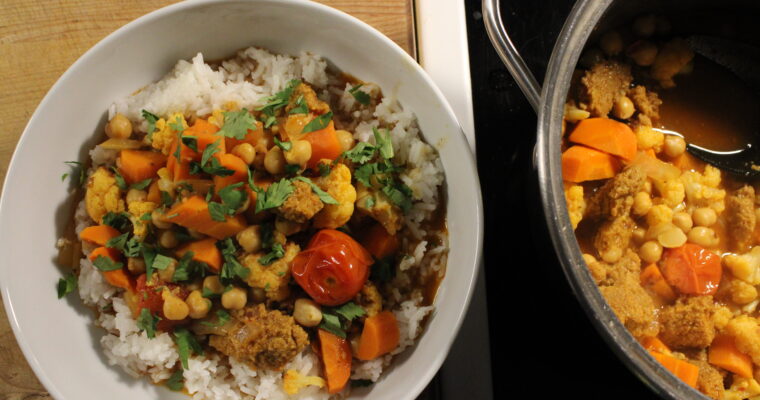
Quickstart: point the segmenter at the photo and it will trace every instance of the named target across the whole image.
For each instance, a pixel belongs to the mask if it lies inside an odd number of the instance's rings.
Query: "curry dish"
[[[689,92],[703,81],[731,82],[720,91],[708,95],[730,103],[730,96],[744,96],[746,90],[704,59],[695,56],[684,38],[671,34],[669,21],[661,16],[649,15],[637,18],[632,25],[602,34],[596,46],[586,50],[574,78],[565,108],[562,156],[563,177],[569,215],[589,272],[619,320],[651,355],[679,378],[713,399],[743,399],[760,397],[760,323],[757,318],[758,290],[760,283],[760,228],[757,223],[760,199],[755,185],[739,180],[690,156],[681,132],[687,139],[720,150],[744,146],[741,140],[711,139],[707,129],[699,129],[699,113],[688,114]]]

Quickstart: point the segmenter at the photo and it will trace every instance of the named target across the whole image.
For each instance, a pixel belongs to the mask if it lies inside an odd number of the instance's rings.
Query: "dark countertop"
[[[655,398],[654,394],[625,367],[599,336],[572,293],[554,253],[541,211],[536,172],[532,168],[531,159],[535,138],[536,116],[494,51],[487,37],[480,13],[480,0],[466,0],[468,32],[479,170],[486,219],[484,259],[486,273],[494,389],[494,398],[545,398],[559,396],[566,398]],[[511,0],[502,2],[502,14],[513,41],[541,82],[556,37],[574,1],[566,0]]]

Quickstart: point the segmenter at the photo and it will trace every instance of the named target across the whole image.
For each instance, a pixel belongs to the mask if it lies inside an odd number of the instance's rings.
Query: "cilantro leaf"
[[[369,105],[370,101],[370,95],[365,92],[360,90],[363,84],[358,85],[354,86],[348,90],[351,95],[362,105]]]
[[[183,144],[189,148],[197,153],[198,152],[197,143],[197,137],[193,136],[184,136],[184,134],[181,138]]]
[[[218,309],[215,313],[217,317],[217,322],[213,323],[206,321],[201,322],[201,324],[206,326],[213,327],[219,327],[225,325],[231,318],[230,314],[226,310],[222,309]]]
[[[368,196],[365,201],[365,207],[369,209],[374,207],[375,203],[375,201],[374,197],[370,196]]]
[[[59,300],[76,289],[78,281],[76,276],[72,273],[68,273],[64,278],[60,278],[57,285],[57,293]]]
[[[181,117],[177,116],[175,119],[175,122],[169,123],[169,127],[176,132],[180,133],[184,132],[185,128]]]
[[[203,277],[206,275],[207,265],[204,263],[193,259],[194,252],[188,250],[181,258],[176,267],[172,278],[172,282],[180,282]]]
[[[219,146],[222,139],[217,139],[216,141],[206,147],[202,153],[201,166],[205,166],[209,161],[209,160],[215,153],[220,151]]]
[[[137,237],[133,237],[127,241],[122,250],[122,251],[126,257],[138,257],[141,252],[142,244]]]
[[[375,155],[377,148],[373,145],[369,143],[365,142],[359,142],[351,149],[343,153],[342,157],[347,159],[357,164],[364,164],[368,161],[372,159]]]
[[[75,161],[67,161],[63,163],[68,165],[72,168],[72,172],[76,173],[78,176],[78,185],[80,186],[84,185],[86,179],[84,166],[82,163]],[[64,181],[70,174],[66,173],[62,175],[61,180]]]
[[[293,192],[294,188],[291,182],[287,179],[284,178],[279,181],[272,184],[265,191],[257,186],[253,185],[254,190],[257,194],[255,213],[281,206],[285,201]]]
[[[318,166],[318,170],[319,174],[321,177],[325,177],[329,175],[331,171],[331,167],[330,164],[324,163],[319,163]]]
[[[146,267],[146,276],[150,280],[153,273],[153,264],[155,259],[158,254],[154,247],[146,244],[141,245],[141,251]]]
[[[216,202],[208,202],[208,210],[210,214],[212,220],[220,222],[225,222],[228,214],[229,214],[230,208],[220,203]]]
[[[255,110],[260,111],[270,118],[273,118],[276,111],[286,106],[291,96],[294,89],[301,83],[300,79],[294,79],[289,81],[285,88],[281,91],[264,99],[265,105]],[[269,120],[266,120],[265,127],[270,126]]]
[[[119,171],[116,167],[111,167],[112,172],[113,171],[117,186],[122,190],[128,190],[128,186],[125,180]]]
[[[411,190],[404,184],[400,182],[395,182],[392,184],[384,186],[381,190],[391,201],[394,204],[400,208],[404,213],[408,213],[412,206],[412,202],[411,198],[412,194]]]
[[[160,118],[156,115],[151,113],[143,109],[141,112],[143,118],[148,122],[147,134],[149,140],[152,140],[152,136],[156,128],[155,127],[156,123]]]
[[[344,318],[348,321],[350,321],[356,318],[366,315],[366,311],[361,307],[353,302],[350,301],[338,307],[331,309],[334,313]]]
[[[167,207],[172,205],[174,201],[171,196],[167,191],[160,190],[161,198],[161,205],[166,206],[168,206]]]
[[[371,266],[370,273],[370,279],[374,281],[379,283],[383,283],[387,282],[391,280],[395,277],[395,270],[392,257],[388,257],[377,261]]]
[[[222,255],[223,253],[224,262],[219,276],[222,283],[227,284],[231,283],[236,278],[244,279],[248,277],[250,270],[239,263],[239,262],[235,256],[237,249],[231,238],[228,238],[223,241],[217,242],[217,245],[221,247]]]
[[[93,265],[98,269],[102,271],[111,271],[120,269],[123,267],[123,263],[114,261],[109,257],[98,255],[93,262]]]
[[[385,129],[381,131],[374,127],[373,128],[373,133],[376,141],[376,145],[381,155],[384,159],[389,160],[394,157],[394,152],[390,136],[390,132]]]
[[[319,325],[319,328],[329,332],[337,336],[346,339],[346,333],[343,329],[339,317],[335,315],[326,313],[323,312],[323,316],[322,320]]]
[[[309,110],[304,98],[302,94],[296,99],[295,103],[295,107],[291,108],[288,114],[308,114]]]
[[[248,194],[238,189],[243,185],[242,181],[234,184],[227,186],[219,190],[218,194],[224,205],[230,208],[233,212],[241,207],[245,202]]]
[[[129,233],[125,233],[123,234],[108,240],[105,245],[105,247],[112,248],[116,249],[123,252],[129,237]]]
[[[249,113],[248,109],[243,108],[242,110],[238,111],[223,112],[224,119],[224,123],[222,128],[217,134],[241,140],[245,138],[249,130],[256,130],[256,120],[253,115]]]
[[[324,191],[315,184],[308,178],[301,176],[296,177],[292,179],[294,179],[305,182],[310,186],[312,190],[319,198],[323,203],[328,204],[338,204],[338,202],[328,193]]]
[[[333,114],[330,110],[328,112],[317,117],[312,120],[307,124],[303,128],[301,133],[307,133],[323,129],[328,126],[332,119]]]
[[[284,142],[280,141],[278,137],[274,135],[274,143],[284,151],[290,151],[292,148],[292,142],[288,141]]]
[[[271,251],[267,254],[259,258],[258,262],[263,265],[269,265],[278,259],[282,258],[285,254],[284,249],[280,243],[276,242],[271,245]]]
[[[366,315],[366,310],[353,302],[348,302],[340,306],[329,308],[323,308],[323,318],[319,326],[319,327],[328,331],[342,338],[346,338],[346,334],[345,330],[348,323],[357,318]]]
[[[177,369],[179,370],[174,371],[170,377],[166,382],[166,386],[173,391],[181,391],[184,387],[184,378],[182,369]]]
[[[148,178],[146,179],[135,183],[130,186],[130,189],[143,190],[148,187],[151,183],[152,182],[152,178]]]
[[[176,261],[173,258],[165,256],[161,254],[156,254],[155,258],[153,260],[152,266],[154,269],[161,270],[166,270],[170,265]]]
[[[146,332],[147,337],[151,339],[155,338],[155,334],[157,329],[157,324],[161,318],[152,314],[148,308],[142,308],[136,322],[139,329]]]
[[[196,339],[194,335],[185,328],[176,328],[174,331],[174,338],[177,346],[180,359],[183,368],[187,370],[189,356],[193,353],[203,355],[204,353],[202,348]]]

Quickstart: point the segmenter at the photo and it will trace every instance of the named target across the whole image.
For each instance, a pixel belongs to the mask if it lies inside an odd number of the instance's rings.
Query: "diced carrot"
[[[395,315],[389,311],[383,311],[371,317],[366,318],[360,339],[357,353],[355,355],[357,359],[364,360],[371,360],[390,352],[398,346],[400,335]]]
[[[660,270],[655,263],[650,264],[641,271],[640,278],[641,285],[646,288],[647,288],[656,294],[669,302],[671,302],[675,300],[677,296],[671,287],[664,278]]]
[[[243,143],[248,143],[255,146],[259,140],[264,134],[263,125],[260,121],[256,121],[256,129],[249,129],[247,133],[243,139],[238,139],[231,137],[225,137],[226,148],[230,150],[236,146]]]
[[[363,236],[361,243],[377,260],[382,259],[387,257],[396,253],[399,247],[399,242],[397,237],[388,233],[386,229],[379,223],[375,223]]]
[[[614,155],[618,156],[630,161],[636,156],[637,148],[637,141],[636,136],[628,125],[608,118],[589,118],[579,122],[568,138],[569,141],[580,144]]]
[[[230,185],[240,182],[244,182],[247,180],[248,172],[248,165],[240,158],[232,154],[227,153],[221,155],[219,159],[222,167],[235,171],[231,176],[214,176],[213,179],[216,192]]]
[[[244,229],[247,225],[245,219],[241,215],[227,216],[224,222],[216,221],[212,219],[208,209],[208,203],[202,198],[198,196],[191,196],[181,202],[174,205],[170,210],[166,212],[166,220],[184,227],[195,230],[219,240],[226,238],[235,234]]]
[[[652,158],[657,158],[655,151],[651,148],[650,148],[643,151],[646,155]]]
[[[216,246],[216,240],[212,238],[206,238],[208,239],[203,239],[186,244],[177,251],[177,256],[182,257],[187,251],[192,251],[193,255],[192,259],[201,262],[205,263],[211,268],[218,272],[221,268],[222,262],[222,256],[220,251]]]
[[[318,333],[320,352],[323,365],[323,370],[329,394],[334,394],[340,392],[346,385],[351,375],[352,355],[350,345],[347,340],[339,337],[322,329],[318,329]]]
[[[91,242],[104,247],[109,240],[121,235],[121,232],[110,226],[106,225],[94,225],[96,226],[91,226],[84,229],[80,232],[79,236],[81,240]]]
[[[120,165],[119,169],[126,182],[130,184],[136,183],[155,176],[158,170],[166,165],[167,158],[161,153],[152,151],[138,150],[122,150],[120,154]]]
[[[114,261],[119,262],[121,259],[121,253],[117,250],[112,248],[108,248],[103,246],[95,249],[90,253],[89,257],[90,261],[94,261],[100,256],[104,257],[108,257]]]
[[[607,153],[583,146],[576,145],[569,148],[562,154],[562,168],[563,180],[571,182],[579,182],[612,178],[621,169],[622,165],[619,159]]]
[[[696,244],[687,243],[677,248],[666,249],[663,255],[661,265],[661,272],[667,282],[681,293],[695,295],[712,295],[717,291],[721,278],[722,270],[720,256]]]
[[[326,128],[308,133],[301,138],[308,141],[311,145],[312,151],[312,155],[307,164],[308,168],[315,168],[321,159],[325,159],[334,160],[342,154],[342,148],[334,127],[334,123],[331,121]]]
[[[207,121],[207,120],[199,118],[195,120],[194,124],[186,129],[184,133],[209,134],[214,134],[219,131],[219,128],[215,125]]]
[[[158,180],[154,180],[149,187],[146,200],[153,203],[160,204],[162,200],[160,190],[158,186]]]
[[[746,378],[753,378],[753,372],[752,359],[747,354],[743,353],[737,348],[733,337],[726,335],[717,335],[714,339],[708,350],[708,362],[713,365],[717,366],[724,369]]]
[[[120,269],[109,271],[102,271],[103,276],[110,285],[121,288],[127,290],[134,291],[135,287],[135,283],[131,276],[126,271],[124,266]],[[121,253],[116,249],[104,247],[99,247],[91,252],[89,259],[94,262],[99,257],[107,257],[118,263],[122,258]]]
[[[670,355],[663,354],[655,351],[650,351],[650,354],[667,369],[677,377],[692,387],[696,387],[698,375],[699,375],[699,367],[686,361],[674,357]]]
[[[174,182],[187,179],[191,177],[190,170],[190,161],[200,162],[202,158],[202,154],[209,145],[218,142],[218,151],[214,153],[214,157],[219,157],[224,154],[226,149],[224,137],[215,134],[219,128],[203,119],[197,119],[193,126],[189,127],[183,132],[183,136],[190,136],[195,137],[195,145],[197,152],[191,149],[183,143],[180,143],[175,139],[170,150],[167,167],[172,174]],[[177,146],[180,146],[179,160],[177,160]]]
[[[666,355],[670,355],[671,351],[661,340],[656,337],[647,337],[642,340],[641,344],[646,350],[658,352]]]

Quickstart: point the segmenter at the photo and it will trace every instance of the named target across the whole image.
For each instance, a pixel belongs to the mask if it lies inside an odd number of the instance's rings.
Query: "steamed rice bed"
[[[320,100],[330,105],[336,128],[352,132],[355,142],[377,145],[374,129],[387,129],[393,149],[392,163],[400,168],[397,179],[410,189],[411,204],[404,214],[398,234],[400,245],[392,264],[394,278],[381,287],[383,310],[390,310],[395,317],[399,332],[399,344],[389,353],[369,361],[353,360],[350,379],[365,384],[377,381],[394,356],[412,345],[421,332],[423,322],[433,309],[427,288],[419,282],[435,282],[443,277],[448,249],[447,233],[440,222],[443,199],[439,193],[444,180],[443,170],[436,151],[421,139],[414,115],[392,98],[383,96],[375,84],[363,82],[360,86],[345,77],[328,70],[325,59],[303,51],[298,57],[274,54],[262,49],[252,47],[241,51],[233,58],[217,64],[207,64],[200,53],[190,61],[180,60],[172,71],[159,81],[113,103],[109,110],[109,121],[118,115],[127,116],[135,131],[143,134],[149,130],[149,121],[145,119],[143,110],[164,118],[167,125],[171,116],[180,115],[189,120],[210,116],[220,116],[224,110],[259,109],[266,104],[267,98],[287,89],[294,79],[301,80],[313,88]],[[306,346],[279,371],[252,368],[249,364],[223,354],[207,346],[203,355],[192,353],[184,370],[180,366],[180,356],[172,334],[158,330],[152,339],[139,327],[124,290],[110,285],[88,257],[93,248],[92,244],[82,243],[84,257],[78,263],[78,289],[82,302],[99,310],[96,324],[108,332],[99,340],[110,364],[119,366],[136,378],[147,374],[154,383],[163,383],[180,369],[185,389],[196,399],[323,399],[345,397],[350,391],[350,384],[338,394],[330,395],[323,387],[304,385],[295,395],[288,395],[283,388],[284,371],[294,371],[303,376],[323,376],[323,364],[311,346]],[[87,172],[90,177],[100,168],[115,166],[120,151],[97,146],[90,151],[91,163]],[[95,224],[84,198],[75,211],[75,232],[78,236],[84,229]],[[71,247],[72,240],[61,238],[59,247]],[[356,96],[356,90],[366,93],[366,97]]]

